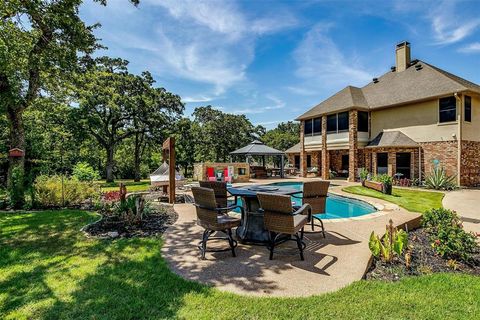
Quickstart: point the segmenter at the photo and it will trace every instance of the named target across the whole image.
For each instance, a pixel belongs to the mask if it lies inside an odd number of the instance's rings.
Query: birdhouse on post
[[[17,148],[13,148],[9,150],[9,157],[16,158],[23,157],[25,154],[24,150]]]

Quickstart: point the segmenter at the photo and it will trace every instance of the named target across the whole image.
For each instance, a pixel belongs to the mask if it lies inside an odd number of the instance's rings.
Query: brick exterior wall
[[[411,176],[406,178],[413,179],[418,177],[418,160],[419,152],[418,148],[376,148],[374,149],[366,148],[362,149],[364,154],[363,158],[364,160],[363,166],[359,164],[359,168],[365,166],[369,172],[376,175],[377,169],[377,164],[376,153],[388,153],[388,174],[393,175],[397,173],[396,164],[396,153],[410,153],[410,164]]]
[[[357,127],[358,119],[358,114],[357,110],[350,110],[349,113],[349,173],[348,180],[352,182],[356,180],[357,171],[358,167],[358,157],[357,153],[358,147],[358,134]]]
[[[480,142],[474,141],[462,141],[461,152],[461,186],[475,187],[480,186]]]
[[[307,157],[310,156],[311,158],[311,165],[312,167],[317,166],[320,176],[321,164],[321,152],[319,151],[307,152],[306,150],[305,155],[305,166],[307,163]],[[290,153],[288,154],[287,155],[287,159],[289,163],[293,166],[295,165],[295,155],[300,155],[297,153]]]
[[[322,179],[327,180],[330,178],[330,170],[329,172],[330,164],[329,153],[327,150],[327,116],[323,115],[325,116],[322,116],[322,143],[321,164],[321,175]]]
[[[342,163],[342,156],[344,155],[348,155],[348,150],[329,150],[329,159],[330,169],[338,173],[342,168],[341,169]]]
[[[300,132],[300,176],[302,177],[306,177],[307,172],[307,168],[306,161],[307,160],[304,143],[304,121],[301,121]]]
[[[432,142],[420,143],[422,150],[422,166],[426,176],[431,172],[434,165],[434,160],[438,160],[441,167],[444,167],[448,175],[456,175],[457,173],[458,141],[440,141],[436,142]]]

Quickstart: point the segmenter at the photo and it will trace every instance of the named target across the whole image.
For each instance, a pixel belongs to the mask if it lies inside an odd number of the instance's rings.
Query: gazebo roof
[[[265,144],[260,141],[256,140],[254,140],[248,145],[229,153],[232,155],[268,155],[272,156],[277,155],[284,155],[284,152],[281,151],[270,147],[265,145]]]

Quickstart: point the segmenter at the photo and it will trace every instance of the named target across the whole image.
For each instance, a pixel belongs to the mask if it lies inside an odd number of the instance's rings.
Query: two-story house
[[[386,173],[390,175],[401,173],[403,177],[414,179],[428,173],[435,166],[443,166],[449,175],[457,175],[457,183],[463,186],[473,186],[480,185],[480,86],[420,60],[410,60],[410,43],[403,42],[396,45],[395,56],[396,64],[388,72],[361,88],[348,86],[312,108],[297,118],[301,123],[300,143],[287,151],[290,163],[294,163],[305,177],[309,167],[317,167],[319,176],[325,179],[329,179],[329,170],[346,175],[350,181],[358,180],[358,169],[364,167],[374,174]]]

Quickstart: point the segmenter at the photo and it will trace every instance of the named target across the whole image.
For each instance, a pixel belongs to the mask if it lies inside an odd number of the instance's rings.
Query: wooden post
[[[175,203],[175,182],[176,184],[175,177],[175,151],[174,144],[175,146],[175,141],[173,137],[169,137],[168,139],[164,141],[162,148],[164,160],[165,160],[166,154],[168,151],[169,175],[169,185],[168,189],[169,201],[171,204]]]

